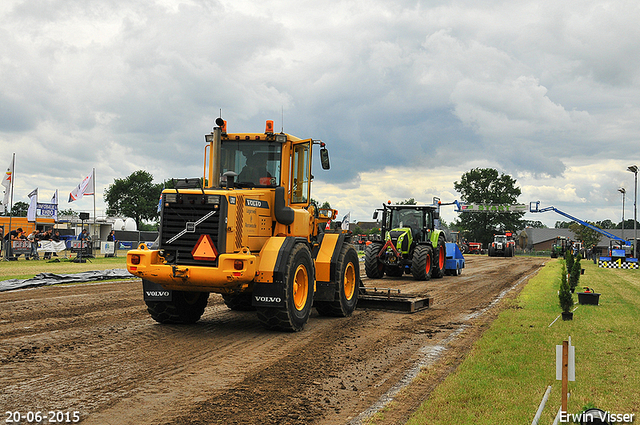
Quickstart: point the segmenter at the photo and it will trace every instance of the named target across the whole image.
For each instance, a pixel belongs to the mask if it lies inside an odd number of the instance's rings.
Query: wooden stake
[[[566,413],[568,408],[568,401],[567,397],[568,389],[568,365],[569,341],[563,341],[562,352],[562,388],[561,393],[562,399],[562,411]]]

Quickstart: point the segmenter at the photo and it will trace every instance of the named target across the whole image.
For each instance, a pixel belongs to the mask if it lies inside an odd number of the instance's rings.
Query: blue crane
[[[550,211],[554,211],[559,214],[564,216],[580,224],[598,232],[611,239],[626,242],[625,240],[621,238],[595,226],[585,221],[581,220],[566,213],[552,206],[547,207],[539,210],[539,205],[540,201],[535,202],[530,202],[529,210],[533,213],[540,213]]]

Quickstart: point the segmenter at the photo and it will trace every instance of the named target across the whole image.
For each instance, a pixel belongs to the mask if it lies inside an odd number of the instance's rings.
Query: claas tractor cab
[[[416,280],[426,280],[432,277],[440,278],[445,275],[446,256],[445,235],[443,231],[435,229],[434,221],[438,218],[437,206],[429,205],[393,205],[389,203],[383,205],[382,209],[375,211],[373,218],[377,219],[381,212],[382,217],[381,230],[383,241],[372,242],[365,250],[365,268],[367,276],[371,278],[380,278],[386,275],[392,277],[399,277],[406,273],[411,273]]]
[[[152,318],[161,323],[194,323],[203,315],[210,292],[221,294],[227,306],[233,310],[256,310],[258,318],[268,329],[301,330],[308,320],[312,306],[323,316],[349,316],[355,310],[358,298],[359,266],[357,254],[347,234],[326,230],[327,223],[338,215],[336,210],[319,210],[310,202],[312,150],[319,145],[322,169],[329,169],[328,152],[324,142],[273,132],[273,121],[267,121],[265,133],[227,133],[227,122],[218,117],[213,133],[205,135],[204,164],[202,178],[174,180],[174,188],[163,190],[158,245],[156,249],[149,249],[143,244],[127,253],[127,268],[131,273],[142,278],[145,303]]]

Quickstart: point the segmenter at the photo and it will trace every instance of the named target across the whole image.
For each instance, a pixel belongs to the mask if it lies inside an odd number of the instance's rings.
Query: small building
[[[518,238],[519,246],[526,251],[546,251],[550,250],[553,243],[558,236],[565,237],[573,241],[579,241],[574,232],[566,228],[526,228],[519,234]],[[611,238],[601,235],[600,239],[597,245],[601,250],[605,250],[609,248]],[[607,232],[615,236],[622,238],[622,229],[606,229]],[[633,240],[633,229],[624,229],[624,238],[628,240]]]

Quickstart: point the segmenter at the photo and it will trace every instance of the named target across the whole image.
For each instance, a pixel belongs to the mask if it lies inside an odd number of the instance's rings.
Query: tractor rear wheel
[[[433,267],[433,271],[432,276],[435,278],[441,278],[445,275],[446,259],[446,249],[445,240],[442,234],[439,238],[436,250],[434,253],[434,259],[435,263]]]
[[[384,271],[385,267],[383,262],[379,259],[378,255],[383,246],[382,243],[374,242],[366,247],[365,252],[365,270],[367,277],[376,279],[384,277]]]
[[[256,308],[252,304],[252,297],[250,293],[241,293],[239,294],[224,294],[222,295],[225,305],[232,310],[237,311],[254,311]]]
[[[208,301],[209,292],[196,292],[180,291],[174,290],[172,293],[172,301],[145,301],[149,313],[154,320],[163,324],[191,324],[197,322],[204,312]]]
[[[336,266],[336,274],[335,278],[336,286],[336,300],[331,302],[317,302],[314,304],[319,314],[324,316],[345,317],[350,316],[356,308],[358,297],[358,287],[360,280],[359,261],[358,256],[354,248],[350,245],[344,244],[341,250]]]
[[[425,245],[420,245],[415,248],[412,262],[411,269],[413,276],[415,280],[430,280],[432,273],[432,259],[433,251],[431,246]]]
[[[292,331],[299,331],[303,329],[309,318],[313,302],[313,282],[315,273],[310,251],[306,244],[300,243],[294,247],[289,257],[285,271],[284,280],[285,308],[258,307],[257,312],[258,318],[267,329],[278,329]]]

